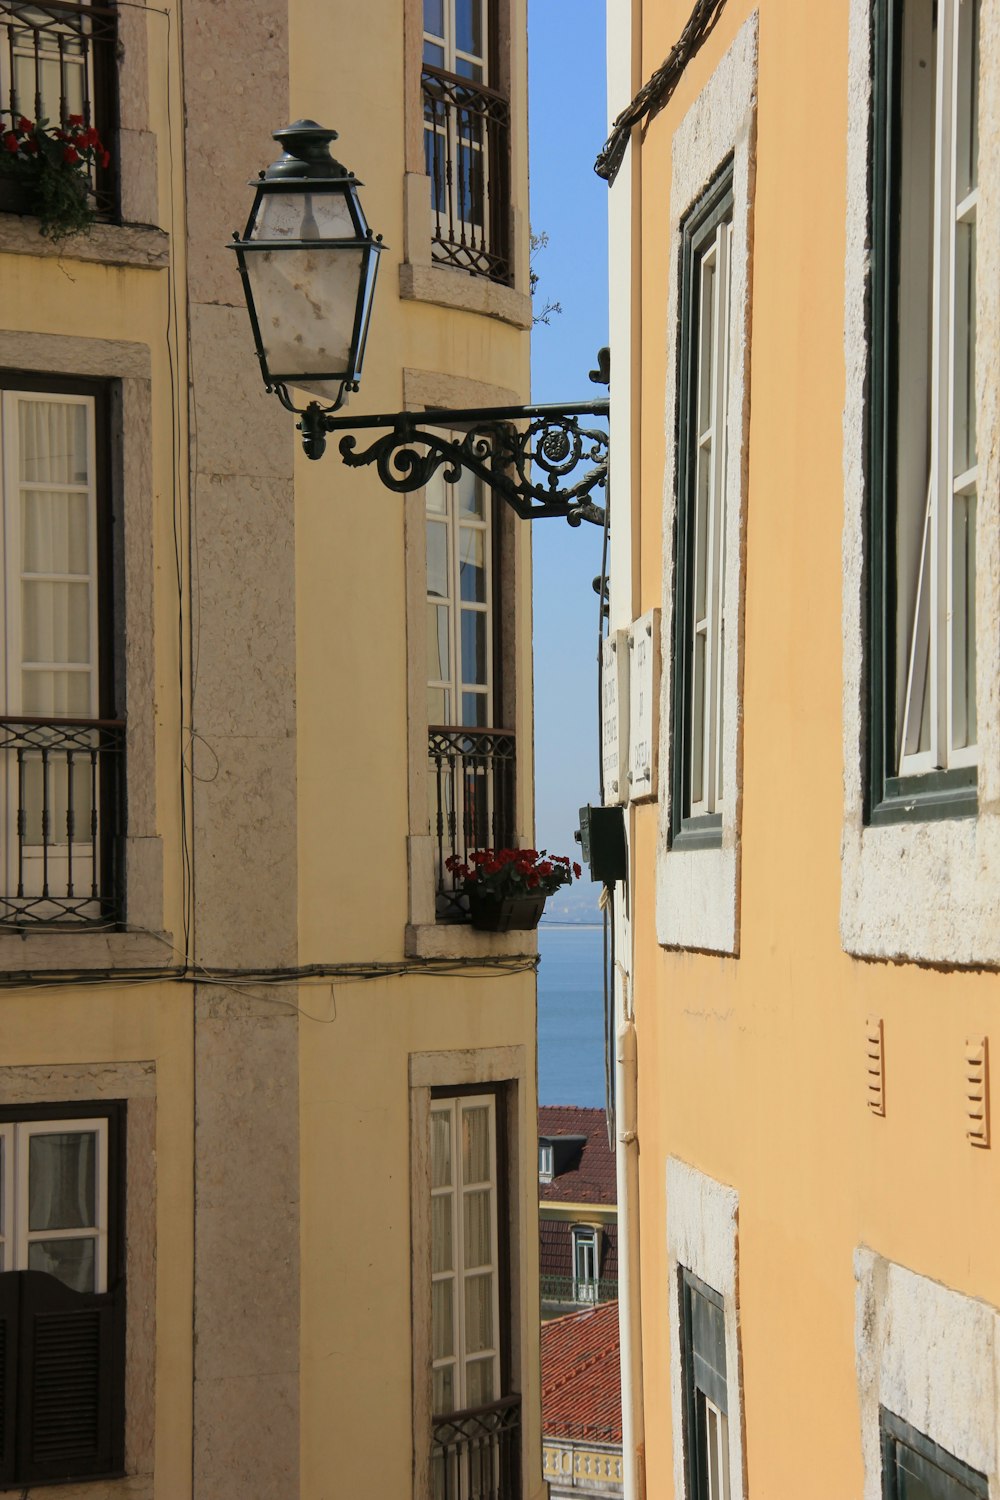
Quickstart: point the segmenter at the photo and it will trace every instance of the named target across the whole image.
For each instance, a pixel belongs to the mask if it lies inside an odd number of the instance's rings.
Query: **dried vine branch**
[[[688,64],[697,53],[714,28],[727,0],[696,0],[690,16],[679,38],[664,61],[615,120],[610,134],[595,163],[595,172],[610,183],[614,181],[623,159],[632,127],[644,119],[651,119],[669,102]]]

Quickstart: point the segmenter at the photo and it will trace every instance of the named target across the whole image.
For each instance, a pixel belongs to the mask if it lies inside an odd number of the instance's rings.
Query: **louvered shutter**
[[[7,1485],[16,1479],[16,1415],[19,1279],[15,1273],[0,1274],[0,1484]]]
[[[26,1271],[15,1274],[20,1282],[17,1439],[16,1479],[20,1482],[60,1481],[123,1471],[124,1287],[99,1295],[77,1293],[48,1274]]]

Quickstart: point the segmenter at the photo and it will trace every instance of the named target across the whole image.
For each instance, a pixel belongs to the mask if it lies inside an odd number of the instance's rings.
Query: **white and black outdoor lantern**
[[[357,190],[361,185],[351,172],[331,156],[329,146],[339,133],[304,119],[273,133],[284,154],[261,174],[243,238],[234,232],[233,239],[264,382],[289,410],[300,415],[304,449],[310,458],[320,458],[326,446],[325,416],[339,409],[360,380],[382,242],[368,227]],[[289,394],[289,386],[317,397],[304,408],[296,406]]]

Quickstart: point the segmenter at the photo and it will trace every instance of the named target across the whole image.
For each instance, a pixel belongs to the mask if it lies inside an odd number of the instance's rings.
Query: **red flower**
[[[536,873],[532,873],[527,876],[526,882],[529,888],[534,889],[540,884],[540,876]]]
[[[574,862],[572,866],[575,877],[579,880],[582,876],[582,870],[579,863]]]
[[[72,126],[82,126],[84,123],[84,117],[81,115],[70,115],[68,118],[68,124]]]
[[[103,169],[107,169],[110,163],[110,154],[106,149],[102,151],[101,160],[101,165]]]
[[[11,153],[16,153],[20,147],[16,137],[13,133],[9,132],[3,136],[3,144],[6,150]]]
[[[74,146],[70,145],[65,147],[63,154],[63,160],[68,164],[73,165],[79,162],[79,154]]]
[[[33,122],[25,117],[20,117],[17,122],[16,129],[22,133],[30,132],[33,128]]]
[[[40,148],[37,139],[33,136],[23,142],[24,149],[33,154],[37,154]]]
[[[549,861],[543,861],[538,867],[538,874],[543,877],[548,877],[553,873],[554,865]]]

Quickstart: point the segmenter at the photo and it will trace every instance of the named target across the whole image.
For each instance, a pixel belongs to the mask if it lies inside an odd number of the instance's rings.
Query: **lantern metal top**
[[[274,138],[282,147],[282,155],[260,174],[260,182],[266,184],[275,182],[286,188],[300,182],[313,186],[320,181],[346,181],[356,186],[363,186],[351,171],[330,155],[330,143],[339,138],[339,133],[334,129],[323,127],[313,120],[302,119],[272,133]]]

